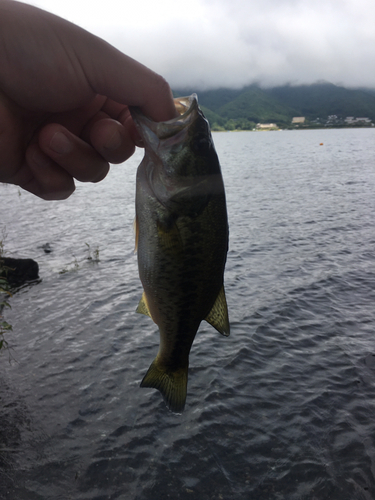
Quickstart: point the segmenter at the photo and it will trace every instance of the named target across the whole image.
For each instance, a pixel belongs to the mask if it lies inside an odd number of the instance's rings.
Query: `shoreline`
[[[253,132],[260,132],[281,131],[293,131],[297,130],[301,131],[306,130],[314,130],[337,129],[355,129],[353,130],[362,129],[375,129],[375,126],[306,126],[302,127],[293,127],[261,129],[237,129],[231,130],[227,129],[221,130],[216,130],[211,128],[211,132]]]

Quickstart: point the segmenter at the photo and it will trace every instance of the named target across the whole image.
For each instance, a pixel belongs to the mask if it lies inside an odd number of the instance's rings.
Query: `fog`
[[[88,10],[87,4],[65,0],[39,0],[35,5],[66,18],[103,38],[124,52],[145,64],[164,76],[173,87],[193,87],[200,89],[223,87],[240,87],[255,82],[267,87],[288,83],[294,84],[311,83],[322,80],[351,87],[375,87],[375,2],[371,0],[249,0],[181,0],[177,3],[169,0],[128,2],[113,0],[102,2],[91,2]]]

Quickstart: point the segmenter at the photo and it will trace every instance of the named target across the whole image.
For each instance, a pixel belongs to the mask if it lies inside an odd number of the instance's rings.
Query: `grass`
[[[91,247],[88,243],[85,243],[86,247],[87,255],[86,259],[91,263],[98,263],[100,262],[99,255],[99,246],[93,249]],[[65,273],[78,271],[80,268],[80,264],[77,258],[78,257],[74,257],[74,260],[66,265],[60,272],[59,270],[59,274],[65,274]]]
[[[4,243],[7,236],[4,229],[0,241],[0,352],[5,349],[9,349],[8,343],[5,337],[6,334],[12,331],[12,326],[3,318],[3,310],[11,307],[8,300],[12,296],[7,278],[7,273],[8,269],[4,264],[3,260],[4,250]],[[99,254],[99,247],[92,249],[88,243],[85,243],[87,252],[87,261],[94,263],[100,263]],[[76,257],[73,262],[69,263],[64,269],[59,272],[60,275],[68,272],[77,271],[81,267]]]
[[[91,248],[89,244],[87,243],[84,244],[87,246],[88,255],[87,260],[88,260],[92,262],[96,262],[96,263],[100,262],[99,255],[99,247],[96,247],[93,251]]]

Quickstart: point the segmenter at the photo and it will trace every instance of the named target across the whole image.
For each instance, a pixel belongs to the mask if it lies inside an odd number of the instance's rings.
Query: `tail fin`
[[[165,368],[156,358],[152,363],[148,371],[142,381],[140,386],[158,389],[161,393],[168,408],[173,412],[180,413],[184,410],[187,392],[188,366],[179,369],[175,371],[171,371]]]

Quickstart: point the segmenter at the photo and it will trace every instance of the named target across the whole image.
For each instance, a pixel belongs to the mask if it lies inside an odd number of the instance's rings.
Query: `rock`
[[[3,257],[2,256],[1,260],[0,275],[6,278],[10,285],[20,285],[28,281],[34,280],[38,279],[39,275],[39,267],[37,262],[32,259],[23,259]],[[5,270],[1,269],[4,265]]]

